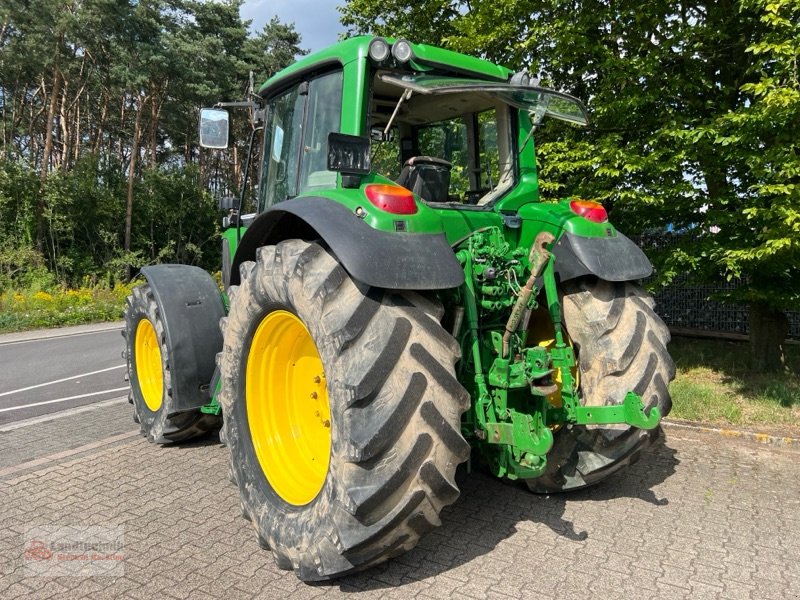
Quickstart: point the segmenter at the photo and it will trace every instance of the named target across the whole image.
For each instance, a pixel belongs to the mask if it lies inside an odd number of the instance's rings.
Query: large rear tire
[[[658,407],[663,417],[669,413],[671,406],[668,385],[675,375],[675,366],[666,348],[670,338],[668,329],[653,310],[654,302],[651,296],[636,284],[627,282],[616,283],[592,278],[587,278],[565,283],[562,301],[564,323],[577,355],[581,401],[583,405],[596,406],[621,404],[629,390],[641,395],[646,408]],[[549,453],[546,471],[540,478],[525,481],[531,490],[538,493],[547,493],[578,489],[596,484],[615,472],[637,460],[642,450],[659,435],[659,429],[648,431],[623,425],[562,428],[555,433],[553,450]]]
[[[126,339],[126,357],[130,384],[129,399],[134,409],[134,419],[140,426],[141,433],[151,442],[163,444],[184,441],[204,435],[219,427],[220,417],[195,410],[179,412],[175,410],[175,400],[171,383],[173,370],[181,366],[175,364],[173,351],[168,342],[164,322],[149,284],[144,284],[134,289],[127,299],[124,314],[126,325],[123,335]]]
[[[239,488],[243,515],[253,523],[261,546],[270,548],[279,567],[293,570],[305,581],[330,579],[379,563],[414,547],[422,535],[439,524],[439,511],[458,497],[454,470],[469,456],[469,447],[460,433],[460,416],[468,407],[468,394],[454,377],[454,364],[460,355],[457,343],[440,325],[441,306],[418,294],[374,289],[355,282],[321,244],[290,240],[259,249],[256,261],[241,265],[241,287],[232,287],[229,318],[223,320],[224,348],[219,357],[222,377],[221,401],[225,417],[223,433],[231,454],[231,473]]]

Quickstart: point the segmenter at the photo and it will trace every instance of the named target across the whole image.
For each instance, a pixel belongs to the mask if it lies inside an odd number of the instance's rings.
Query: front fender
[[[554,245],[552,250],[555,260],[555,269],[562,282],[586,275],[593,275],[608,281],[630,281],[648,277],[653,271],[652,265],[642,250],[626,236],[618,232],[612,237],[585,237],[565,232]]]
[[[171,360],[169,393],[173,398],[172,406],[176,413],[196,409],[210,402],[209,386],[215,369],[215,356],[224,346],[218,321],[226,314],[219,289],[210,275],[200,268],[186,265],[166,264],[143,267],[141,272],[149,284],[165,326],[166,342]]]
[[[424,290],[446,289],[460,286],[464,280],[464,273],[443,233],[425,234],[380,231],[371,227],[345,207],[330,199],[318,197],[304,197],[283,202],[260,214],[247,230],[238,247],[231,267],[230,281],[233,286],[240,283],[239,264],[255,258],[257,249],[262,246],[275,244],[286,239],[298,238],[310,240],[319,239],[325,242],[344,268],[354,279],[370,286],[389,289]]]

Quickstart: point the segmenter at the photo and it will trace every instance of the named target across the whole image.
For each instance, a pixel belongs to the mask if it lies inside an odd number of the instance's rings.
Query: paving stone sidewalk
[[[138,429],[132,418],[132,407],[123,398],[104,402],[100,408],[90,406],[68,411],[68,416],[49,415],[31,420],[49,419],[5,432],[0,425],[0,470],[69,450],[73,450],[109,437]],[[16,427],[20,423],[11,423],[4,426]]]
[[[461,475],[462,498],[442,513],[443,526],[425,538],[415,550],[383,566],[324,585],[307,585],[274,566],[270,553],[260,550],[248,522],[240,517],[238,493],[226,476],[227,450],[215,439],[174,447],[158,448],[137,437],[112,441],[73,456],[56,458],[0,479],[0,598],[123,598],[148,600],[351,597],[360,598],[577,598],[659,598],[800,599],[800,452],[688,431],[671,432],[630,469],[596,488],[568,495],[537,496],[477,473]],[[23,531],[32,525],[121,525],[125,527],[124,577],[25,577]],[[122,426],[122,409],[108,410],[109,436]],[[34,425],[8,434],[38,435]],[[0,448],[9,453],[9,437],[0,436]]]

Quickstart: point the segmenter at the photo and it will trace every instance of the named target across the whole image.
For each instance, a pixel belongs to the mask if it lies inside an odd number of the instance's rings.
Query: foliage
[[[258,36],[249,38],[245,44],[245,50],[248,62],[255,71],[255,81],[263,82],[294,61],[297,56],[307,54],[307,50],[300,48],[301,39],[299,34],[294,30],[294,26],[281,23],[277,17],[273,17],[264,27]]]
[[[47,284],[81,285],[85,278],[108,285],[127,277],[130,268],[161,261],[185,262],[213,269],[219,262],[217,212],[213,195],[238,191],[251,124],[244,113],[233,114],[232,149],[222,152],[201,150],[197,144],[198,109],[220,101],[245,99],[251,70],[264,79],[303,53],[295,28],[273,18],[260,33],[250,34],[239,13],[242,0],[87,0],[80,2],[6,0],[0,6],[0,290],[15,284],[26,290],[49,277]]]
[[[402,0],[389,4],[371,0],[350,0],[342,9],[344,23],[354,32],[371,32],[438,44],[539,74],[543,83],[572,93],[590,103],[592,126],[584,132],[556,122],[546,123],[537,134],[537,150],[544,196],[577,195],[601,200],[624,231],[630,234],[671,229],[682,234],[677,249],[655,256],[661,283],[687,272],[699,280],[741,277],[745,283],[732,298],[779,310],[800,306],[800,124],[800,84],[798,76],[800,49],[800,4],[793,0],[722,0],[718,2],[650,2],[581,0],[577,2],[515,0],[499,3],[485,1]]]

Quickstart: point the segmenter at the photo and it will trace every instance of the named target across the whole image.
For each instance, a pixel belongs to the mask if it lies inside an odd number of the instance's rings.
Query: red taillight
[[[395,214],[415,214],[418,210],[412,192],[400,186],[387,184],[372,184],[365,187],[365,193],[370,202],[377,207],[387,212]]]
[[[583,200],[574,200],[570,202],[570,208],[574,213],[591,221],[599,223],[605,222],[609,219],[607,213],[604,207],[598,202]]]

